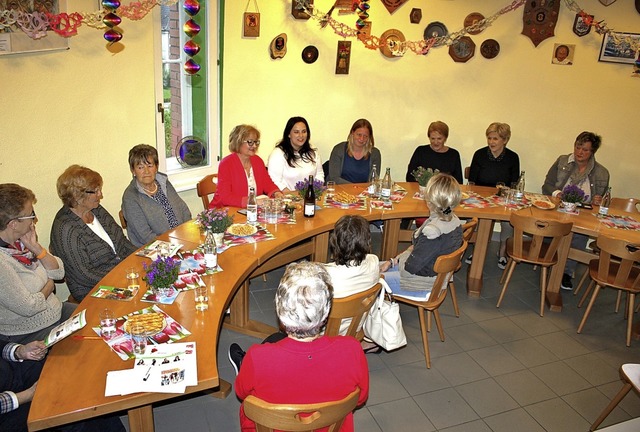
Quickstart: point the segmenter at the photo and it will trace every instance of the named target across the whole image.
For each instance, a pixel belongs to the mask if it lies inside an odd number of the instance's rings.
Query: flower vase
[[[566,212],[575,213],[577,208],[577,203],[563,202],[563,206]]]
[[[424,198],[426,193],[426,188],[427,190],[426,184],[425,186],[419,185],[419,191],[420,197]]]
[[[221,246],[222,248],[224,237],[224,232],[220,232],[222,233],[212,233],[214,239],[216,243],[216,247],[219,249]]]

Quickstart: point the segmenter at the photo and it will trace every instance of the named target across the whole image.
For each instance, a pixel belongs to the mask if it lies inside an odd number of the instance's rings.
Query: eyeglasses
[[[22,221],[23,220],[32,220],[36,218],[37,217],[34,210],[31,214],[32,215],[26,216],[17,217],[14,219]]]
[[[260,144],[260,140],[244,140],[243,142],[247,144],[250,147],[258,147]]]
[[[102,192],[101,188],[98,188],[94,190],[85,190],[84,193],[89,194],[101,194]]]

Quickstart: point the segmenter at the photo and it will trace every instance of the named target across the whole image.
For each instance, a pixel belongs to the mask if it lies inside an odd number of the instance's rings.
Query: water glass
[[[135,268],[135,267],[131,267],[126,269],[126,274],[127,288],[131,290],[135,290],[139,289],[140,285],[139,279],[140,277],[138,269]]]
[[[268,201],[265,206],[265,218],[267,223],[272,224],[277,224],[279,216],[281,205],[281,200],[273,198]]]
[[[139,323],[133,323],[130,328],[130,332],[132,343],[133,353],[139,355],[144,354],[147,344],[147,337],[145,329],[143,325]]]
[[[197,311],[204,311],[208,309],[208,304],[209,286],[203,286],[199,285],[194,289],[195,303],[195,307]]]
[[[335,193],[335,181],[327,181],[326,186],[326,193],[328,198],[332,198]]]
[[[100,326],[101,334],[105,339],[109,339],[115,335],[116,331],[116,319],[115,315],[113,311],[105,307],[99,314]]]

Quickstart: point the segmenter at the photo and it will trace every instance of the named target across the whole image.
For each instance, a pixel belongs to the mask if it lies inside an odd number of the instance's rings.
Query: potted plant
[[[569,184],[562,189],[562,198],[563,206],[567,211],[571,212],[575,212],[577,205],[583,203],[588,198],[584,191],[577,185]]]
[[[160,256],[151,262],[151,264],[143,263],[143,266],[146,273],[143,279],[152,289],[156,297],[156,301],[159,301],[161,297],[165,297],[170,295],[172,291],[172,285],[177,280],[179,273],[181,264],[179,260],[174,259],[170,257],[162,257]]]
[[[227,229],[227,228],[233,224],[233,216],[229,215],[227,207],[222,209],[217,208],[215,209],[208,209],[201,212],[196,216],[196,222],[200,227],[201,230],[205,232],[211,232],[214,236],[217,246],[222,244],[224,233]]]
[[[425,168],[420,166],[411,173],[414,178],[415,178],[419,185],[420,195],[423,196],[426,190],[426,186],[428,182],[432,176],[440,171],[436,169],[434,170],[430,168]]]
[[[316,200],[319,200],[326,188],[325,187],[323,181],[314,179],[313,184]],[[304,179],[306,180],[296,182],[295,188],[298,192],[301,198],[304,199],[308,186],[309,188],[309,183],[308,179]]]

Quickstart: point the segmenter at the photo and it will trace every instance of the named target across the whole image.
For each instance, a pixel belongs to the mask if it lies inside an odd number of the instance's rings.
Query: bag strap
[[[395,302],[393,294],[393,292],[386,281],[382,276],[379,280],[379,282],[382,286],[382,290],[381,288],[379,298],[378,300],[380,303],[384,301],[385,295],[391,302]]]
[[[255,10],[256,8],[256,13],[259,13],[259,9],[258,7],[257,0],[254,0]],[[251,0],[248,0],[245,10],[245,13],[249,11],[248,10]]]

